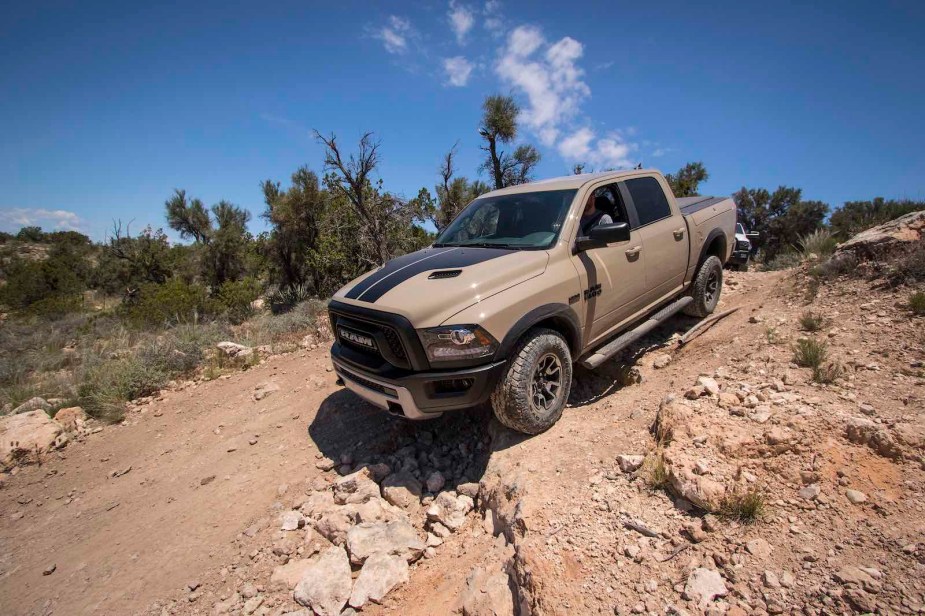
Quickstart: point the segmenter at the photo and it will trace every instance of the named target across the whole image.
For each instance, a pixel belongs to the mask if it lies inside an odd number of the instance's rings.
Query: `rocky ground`
[[[416,425],[388,418],[335,385],[324,347],[273,357],[244,372],[209,382],[182,384],[133,407],[124,424],[96,431],[92,425],[73,426],[67,445],[4,476],[0,498],[0,605],[10,614],[363,614],[826,613],[915,613],[925,611],[925,403],[925,327],[904,308],[905,295],[862,280],[823,285],[810,301],[801,272],[728,273],[720,309],[740,308],[681,348],[676,340],[694,321],[678,318],[596,373],[577,370],[569,408],[554,429],[530,439],[501,428],[484,408]],[[792,362],[796,340],[809,336],[826,341],[831,359],[845,370],[834,383],[823,385]],[[823,318],[820,332],[803,332],[799,318],[809,309]]]

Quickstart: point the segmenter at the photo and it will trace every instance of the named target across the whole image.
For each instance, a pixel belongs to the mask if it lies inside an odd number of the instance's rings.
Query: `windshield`
[[[744,235],[745,233],[744,227],[741,223],[737,223],[736,226],[736,233]]]
[[[556,240],[569,207],[577,190],[566,190],[531,192],[480,198],[469,204],[437,238],[435,246],[467,246],[523,248],[550,248]]]

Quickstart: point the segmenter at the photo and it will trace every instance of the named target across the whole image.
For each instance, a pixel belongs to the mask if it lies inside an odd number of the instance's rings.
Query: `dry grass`
[[[830,384],[841,378],[844,373],[843,367],[838,362],[830,362],[830,363],[817,367],[813,369],[813,380],[818,383],[823,384]]]
[[[754,489],[749,491],[727,495],[723,500],[717,513],[721,516],[736,520],[743,523],[750,524],[761,520],[766,515],[766,498],[760,490]]]
[[[817,332],[823,329],[826,323],[826,319],[822,315],[809,311],[805,311],[799,319],[799,323],[802,330],[809,332]]]
[[[777,327],[768,325],[765,330],[765,335],[768,343],[772,345],[776,345],[781,344],[785,341],[785,337],[781,334]]]
[[[316,325],[323,322],[324,303],[312,301],[295,306],[290,312],[280,315],[262,314],[235,326],[221,320],[140,329],[126,325],[113,311],[70,315],[61,319],[10,319],[0,330],[0,407],[7,403],[12,408],[34,396],[60,399],[53,409],[80,404],[89,415],[108,422],[121,421],[127,401],[156,392],[171,380],[188,377],[201,369],[207,378],[248,367],[260,359],[256,352],[247,361],[231,361],[213,348],[218,341],[230,340],[253,346],[268,344],[274,352],[292,351],[306,334],[317,332]]]
[[[668,490],[670,483],[669,474],[662,451],[658,449],[646,458],[642,470],[642,476],[651,489],[656,490]]]
[[[801,255],[805,259],[815,258],[816,259],[833,254],[838,242],[831,232],[826,229],[819,229],[815,231],[800,237],[798,243]]]
[[[925,316],[925,292],[917,291],[909,295],[908,306],[913,315],[918,316]]]

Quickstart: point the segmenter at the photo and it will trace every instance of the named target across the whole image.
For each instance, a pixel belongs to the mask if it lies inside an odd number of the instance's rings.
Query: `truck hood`
[[[404,315],[416,327],[427,327],[439,325],[456,313],[484,299],[533,277],[543,274],[548,261],[547,251],[467,247],[432,247],[390,260],[385,265],[353,281],[338,291],[333,298],[337,300]]]

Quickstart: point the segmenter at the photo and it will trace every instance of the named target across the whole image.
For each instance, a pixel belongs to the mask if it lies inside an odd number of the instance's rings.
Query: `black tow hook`
[[[339,377],[338,377],[335,382],[336,385],[340,386],[344,386],[344,382],[343,378]]]

